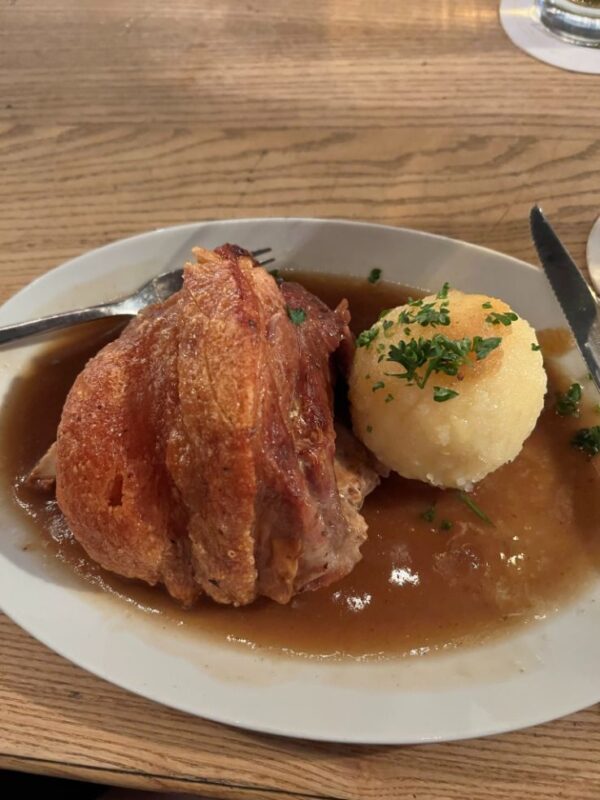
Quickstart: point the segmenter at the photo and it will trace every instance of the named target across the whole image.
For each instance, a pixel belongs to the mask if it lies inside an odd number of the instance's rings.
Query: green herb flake
[[[434,401],[440,403],[445,402],[458,396],[459,393],[453,390],[443,387],[434,386],[434,390],[433,397]]]
[[[430,326],[434,327],[438,325],[445,326],[450,325],[450,320],[448,302],[442,302],[437,309],[435,302],[426,303],[422,300],[408,302],[409,308],[401,311],[398,316],[398,324],[403,325],[410,325],[415,323],[425,327]]]
[[[448,531],[452,529],[453,525],[454,524],[450,521],[445,519],[441,521],[440,525],[440,529],[444,531]]]
[[[541,350],[541,346],[539,344],[533,343],[531,345],[531,350],[535,352],[539,351]]]
[[[273,269],[268,271],[269,273],[275,280],[279,280],[281,278],[280,271],[279,269]]]
[[[391,320],[384,320],[382,325],[384,333],[384,336],[389,337],[387,336],[393,334],[392,330],[394,326],[394,322]]]
[[[580,429],[571,439],[572,446],[587,454],[590,458],[596,456],[600,451],[600,426],[592,426],[594,427]]]
[[[437,298],[443,300],[447,298],[450,287],[449,283],[445,282],[442,287],[442,288],[437,294]]]
[[[393,310],[388,308],[389,309],[384,309],[380,312],[378,316],[378,320],[380,320]]]
[[[437,334],[430,339],[413,339],[408,342],[399,341],[397,345],[390,345],[387,361],[398,364],[405,368],[405,373],[394,373],[394,377],[413,382],[420,388],[424,388],[430,375],[434,373],[441,373],[451,376],[456,376],[460,367],[466,363],[472,344],[471,339],[452,340],[441,334]],[[425,366],[425,371],[422,376],[416,371]]]
[[[366,428],[366,432],[368,433],[372,433],[373,429],[374,428],[370,425],[367,425]]]
[[[501,344],[501,337],[482,338],[478,337],[455,340],[437,332],[430,340],[422,337],[413,338],[408,341],[401,340],[389,347],[386,361],[403,366],[404,372],[386,373],[391,377],[407,381],[407,385],[416,385],[423,390],[432,374],[443,374],[453,377],[457,376],[462,367],[473,363],[473,354],[476,360],[481,360],[487,357],[489,353]],[[457,393],[437,387],[434,391],[434,398],[438,403],[453,398]]]
[[[594,380],[593,379],[593,377],[591,373],[589,371],[587,374],[587,379],[590,381]]]
[[[374,392],[379,390],[385,387],[385,383],[383,381],[379,381],[375,383],[374,383],[372,387],[372,391]]]
[[[394,397],[391,393],[387,395],[385,399],[385,403],[389,403],[389,402],[393,401]]]
[[[513,312],[507,312],[503,313],[494,311],[488,315],[485,319],[485,321],[491,324],[496,325],[500,324],[504,326],[510,326],[512,322],[518,320],[518,316]]]
[[[431,506],[420,514],[421,518],[428,522],[433,522],[435,515],[435,506]]]
[[[484,512],[468,494],[463,491],[458,493],[459,498],[475,515],[488,524],[493,526],[493,523],[486,513]]]
[[[582,386],[578,383],[573,383],[566,392],[557,394],[555,410],[558,415],[563,417],[568,416],[578,417],[580,413],[580,404],[582,397]]]
[[[404,329],[404,333],[406,336],[410,336],[411,334],[411,330],[409,327],[405,327]]]
[[[380,268],[373,268],[370,272],[367,280],[371,284],[375,284],[381,279],[382,271]]]
[[[490,309],[493,307],[491,302],[490,301],[486,301],[486,302],[482,304],[482,308],[488,310],[486,309]]]
[[[360,333],[356,341],[357,347],[364,347],[368,348],[372,342],[376,339],[379,334],[379,328],[373,327]]]
[[[292,323],[296,325],[300,325],[304,323],[307,317],[305,310],[301,308],[292,308],[289,306],[287,306],[287,312],[288,316]]]
[[[476,356],[476,360],[481,360],[485,358],[495,349],[500,345],[502,341],[501,337],[495,337],[483,338],[476,335],[473,340],[472,349]]]
[[[422,305],[414,316],[413,321],[424,327],[430,326],[435,327],[439,325],[442,326],[448,326],[450,322],[449,312],[447,308],[436,309],[434,303],[429,303]]]

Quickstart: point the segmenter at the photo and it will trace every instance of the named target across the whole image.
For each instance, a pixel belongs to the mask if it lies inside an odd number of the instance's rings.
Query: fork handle
[[[64,312],[39,318],[29,321],[0,327],[0,345],[38,334],[60,329],[87,322],[105,318],[121,316],[135,316],[132,312],[125,309],[119,304],[114,303],[94,306],[79,310]]]

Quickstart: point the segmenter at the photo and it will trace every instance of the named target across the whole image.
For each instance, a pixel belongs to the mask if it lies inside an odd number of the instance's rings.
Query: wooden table
[[[563,72],[529,59],[506,40],[497,18],[498,0],[328,0],[78,0],[1,0],[0,17],[0,300],[8,297],[36,275],[85,250],[154,227],[207,218],[279,215],[346,217],[420,228],[479,243],[533,261],[526,215],[533,200],[542,201],[577,258],[583,261],[585,239],[600,208],[600,87],[599,78]],[[154,705],[88,675],[32,640],[5,617],[0,618],[0,765],[23,770],[88,778],[118,785],[178,790],[218,798],[412,798],[416,800],[597,799],[600,795],[600,719],[598,707],[529,731],[470,742],[407,748],[326,746],[273,738],[233,730]]]

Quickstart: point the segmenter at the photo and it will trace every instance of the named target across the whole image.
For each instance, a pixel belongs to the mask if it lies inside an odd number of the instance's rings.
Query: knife
[[[531,208],[530,217],[531,233],[541,264],[570,327],[578,347],[587,365],[596,387],[600,390],[600,309],[599,300],[586,281],[570,255],[554,231],[538,205]]]

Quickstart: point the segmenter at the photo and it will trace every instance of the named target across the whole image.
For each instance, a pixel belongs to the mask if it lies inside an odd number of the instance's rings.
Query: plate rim
[[[426,240],[434,239],[442,242],[456,244],[484,253],[501,257],[537,273],[542,269],[533,264],[489,247],[445,235],[408,227],[341,218],[331,218],[284,216],[254,217],[208,219],[153,228],[118,239],[114,239],[78,254],[50,268],[24,285],[0,305],[0,312],[11,309],[13,302],[19,299],[22,292],[31,287],[37,287],[51,276],[64,273],[77,262],[102,252],[108,252],[125,244],[133,245],[136,241],[159,236],[165,233],[191,231],[196,227],[202,228],[207,225],[224,226],[232,224],[252,225],[258,223],[288,223],[333,224],[351,227],[356,227],[398,232]]]

